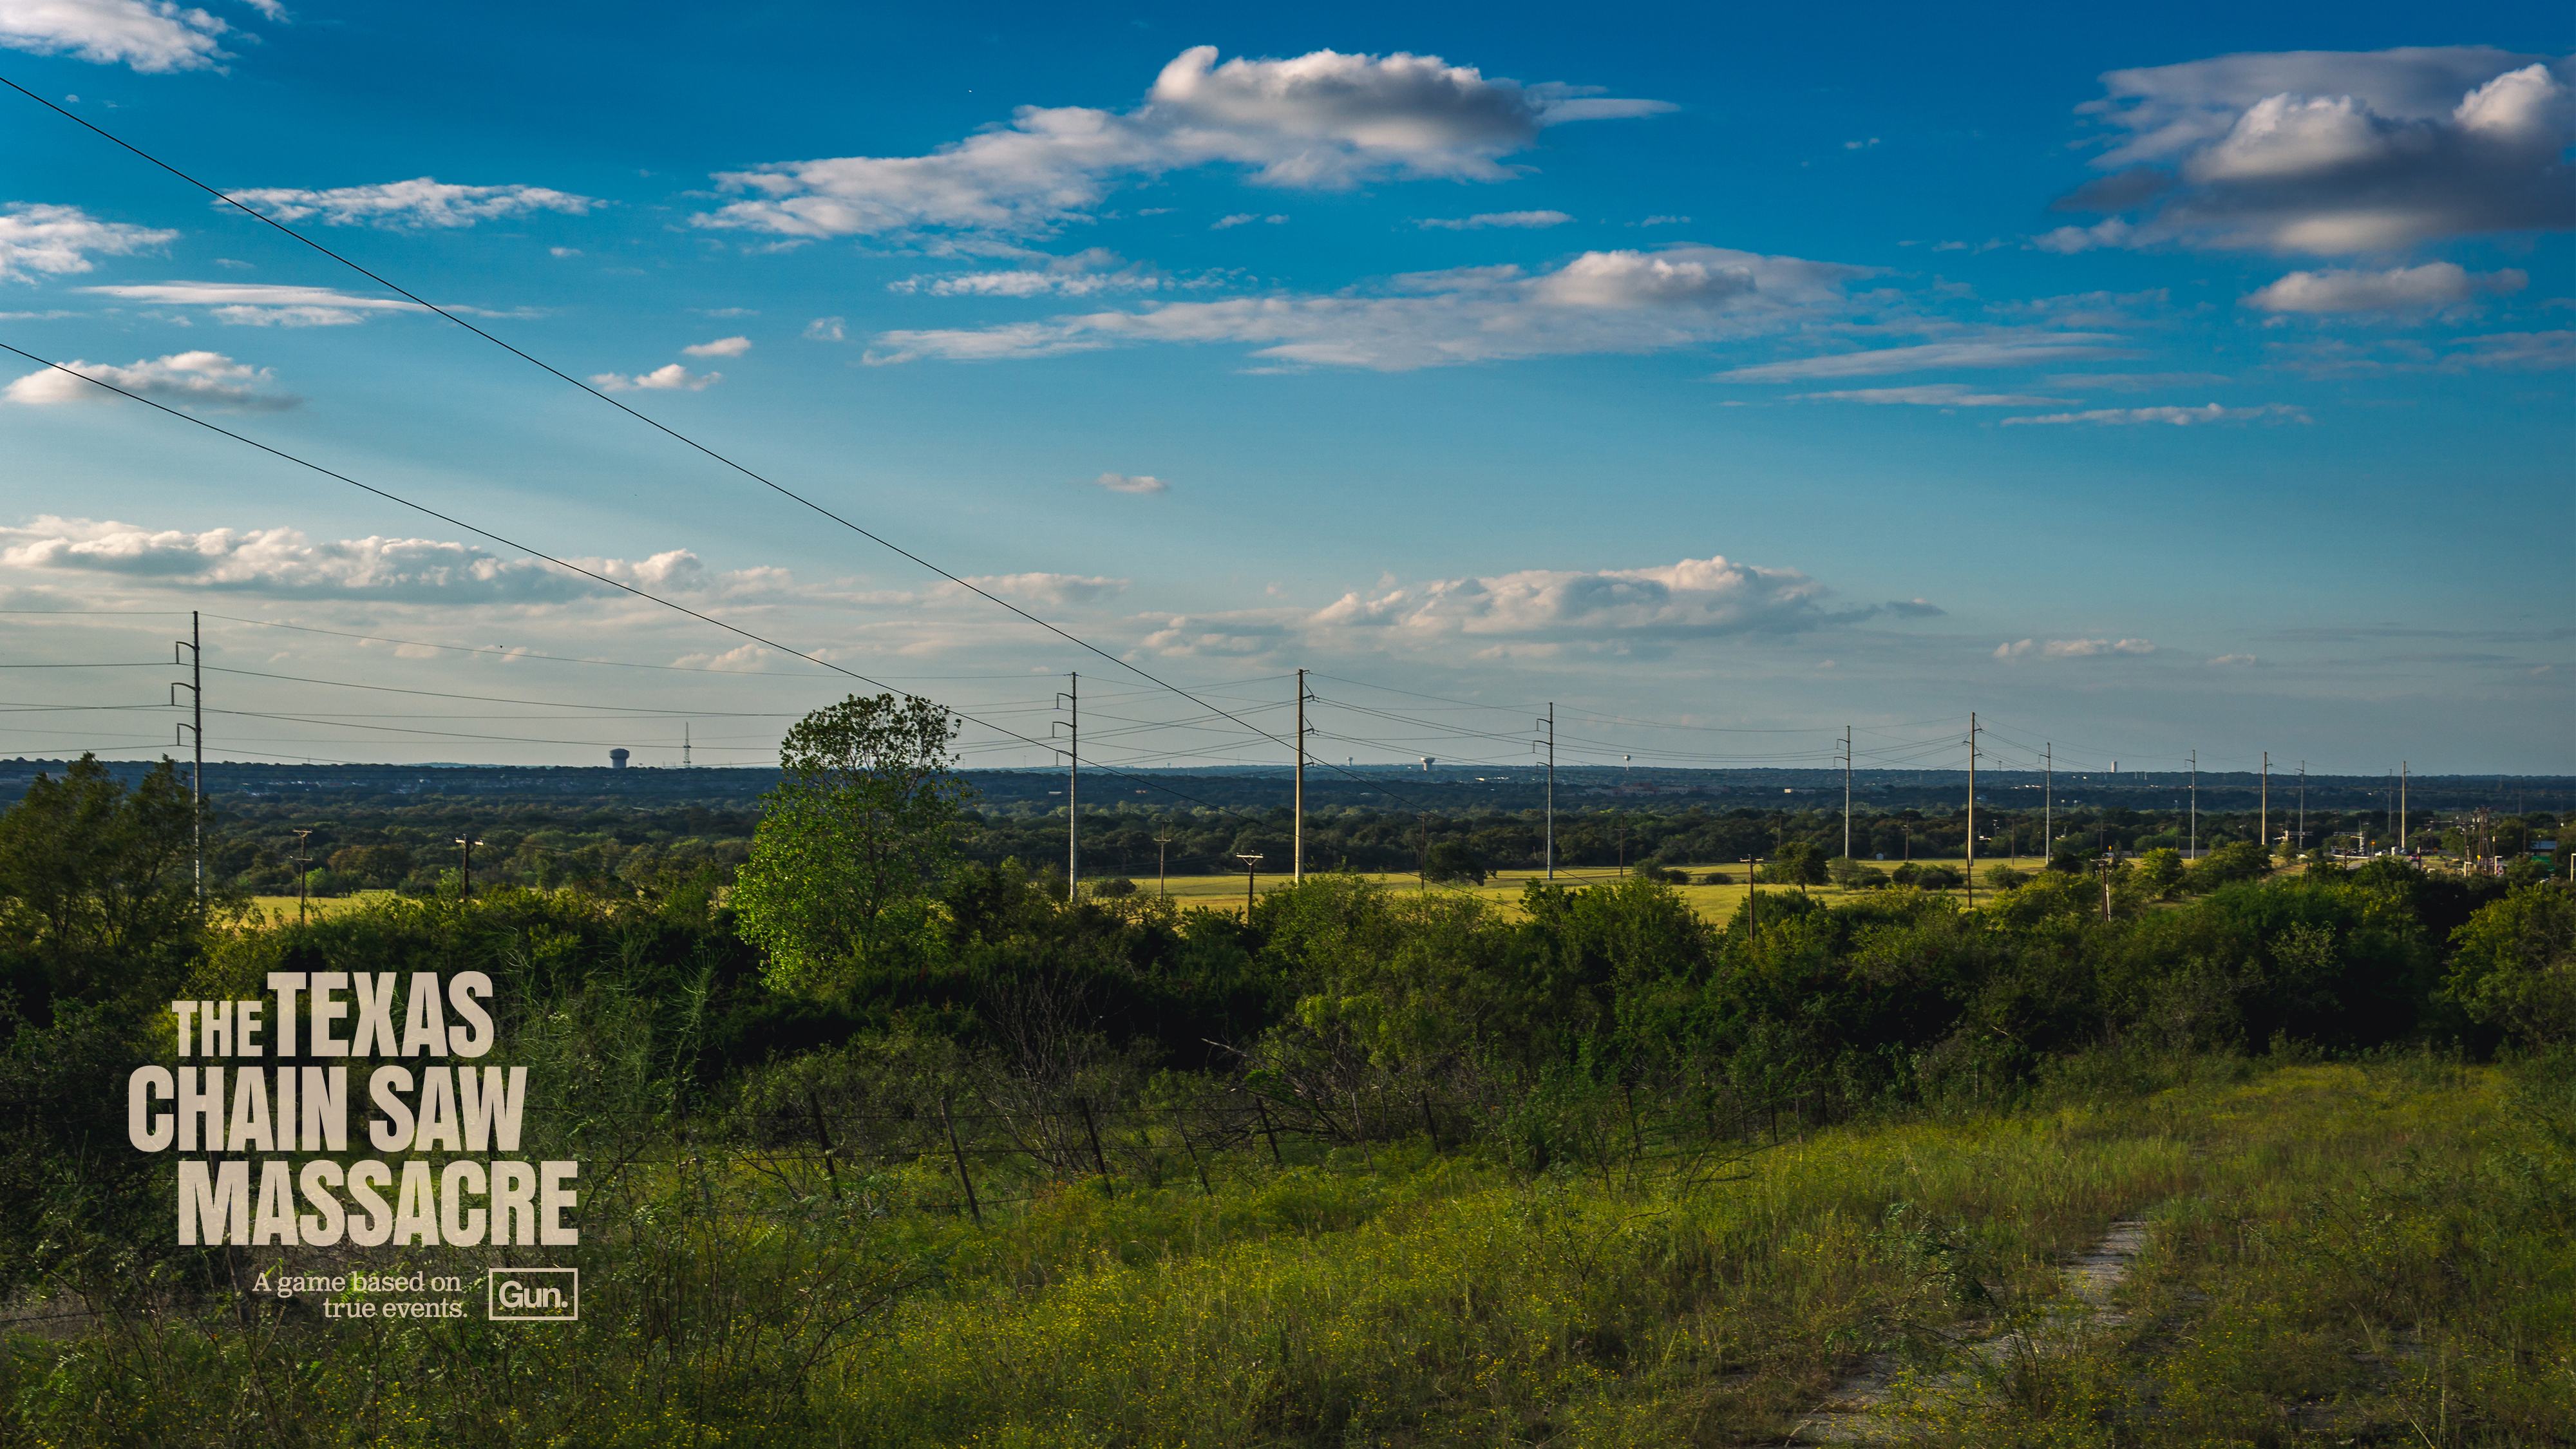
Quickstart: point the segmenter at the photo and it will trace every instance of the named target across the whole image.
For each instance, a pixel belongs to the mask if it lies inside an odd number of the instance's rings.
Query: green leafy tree
[[[2219,845],[2191,864],[2187,878],[2187,888],[2196,891],[2208,891],[2232,882],[2257,879],[2268,873],[2272,867],[2268,853],[2254,843],[2241,841]]]
[[[934,941],[932,891],[955,855],[952,823],[971,790],[954,771],[955,717],[925,698],[882,695],[846,700],[809,715],[792,728],[781,745],[782,781],[764,797],[765,811],[732,895],[742,936],[763,950],[773,985],[807,994],[834,995],[864,977],[923,966]]]
[[[2524,1044],[2543,1045],[2576,1041],[2576,894],[2547,883],[2519,887],[2504,899],[2483,907],[2451,935],[2456,947],[2445,989],[2474,1019],[2501,1027]]]
[[[202,920],[195,897],[192,867],[195,807],[172,762],[165,758],[130,790],[91,754],[84,754],[58,779],[40,773],[19,804],[0,816],[0,949],[18,986],[44,997],[94,998],[149,987],[157,969],[184,957]]]
[[[1782,845],[1771,860],[1762,867],[1761,878],[1764,883],[1805,886],[1824,884],[1829,879],[1827,858],[1821,849],[1809,842],[1792,840]]]
[[[1987,868],[1983,875],[1984,882],[1989,888],[1999,891],[2012,889],[2022,884],[2028,877],[2025,873],[2007,864],[1998,863]]]
[[[1443,883],[1461,881],[1482,885],[1488,873],[1484,859],[1472,845],[1464,841],[1449,839],[1433,843],[1426,854],[1424,873],[1429,880]]]
[[[2137,862],[2135,879],[2138,885],[2151,899],[2160,900],[2169,899],[2179,894],[2186,878],[2187,868],[2179,850],[2167,847],[2148,851]]]

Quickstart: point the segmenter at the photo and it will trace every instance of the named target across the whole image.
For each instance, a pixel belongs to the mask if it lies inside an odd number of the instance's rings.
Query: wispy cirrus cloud
[[[2117,358],[2137,355],[2118,334],[2013,330],[2000,331],[1972,338],[1834,354],[1734,368],[1714,375],[1712,380],[1724,382],[1788,382],[1812,379],[1865,376],[1945,369],[2000,369],[2069,361]]]
[[[62,275],[93,271],[93,255],[129,255],[163,246],[179,237],[180,232],[98,220],[76,206],[19,203],[0,209],[0,281],[33,282],[37,274]]]
[[[1090,480],[1093,485],[1112,492],[1132,494],[1156,494],[1168,491],[1168,484],[1162,479],[1149,475],[1131,475],[1112,472],[1105,472]]]
[[[1953,407],[2001,407],[2063,405],[2074,399],[2021,394],[1980,392],[1964,384],[1931,384],[1915,386],[1828,391],[1793,394],[1792,401],[1836,401],[1880,405],[1903,405]]]
[[[1423,229],[1476,230],[1497,228],[1516,229],[1545,229],[1573,222],[1575,218],[1568,213],[1554,210],[1525,210],[1505,212],[1482,213],[1461,218],[1432,218],[1418,219],[1415,224]]]
[[[1869,269],[1698,246],[1663,249],[1585,252],[1556,270],[1534,274],[1512,265],[1397,276],[1378,294],[1293,294],[1152,305],[1135,312],[1104,312],[970,330],[890,331],[875,338],[868,360],[882,365],[924,358],[964,361],[1028,358],[1148,343],[1253,343],[1253,356],[1289,364],[1345,366],[1391,371],[1552,355],[1655,351],[1764,332],[1845,303],[1844,285]]]
[[[1517,174],[1504,159],[1529,148],[1547,126],[1575,121],[1644,116],[1673,108],[1660,101],[1605,98],[1562,84],[1524,85],[1431,56],[1312,53],[1292,58],[1219,60],[1216,47],[1187,49],[1163,68],[1140,107],[1122,113],[1086,107],[1019,107],[1011,121],[919,156],[830,158],[779,163],[717,175],[719,185],[749,197],[693,219],[700,226],[809,238],[939,230],[1041,235],[1087,217],[1119,182],[1211,165],[1245,167],[1253,184],[1290,189],[1344,189],[1389,176],[1496,182]]]
[[[327,287],[188,281],[162,283],[89,286],[78,290],[134,302],[208,308],[218,320],[237,325],[298,327],[354,325],[373,315],[427,310],[418,304],[398,298],[355,295]],[[527,313],[504,313],[470,305],[442,303],[446,310],[480,316],[523,316]]]
[[[2213,403],[2198,407],[2168,406],[2103,409],[2003,419],[2004,426],[2031,424],[2159,425],[2182,426],[2218,423],[2261,421],[2307,423],[2312,421],[2302,408],[2285,404],[2268,404],[2234,409]]]
[[[2027,638],[1998,645],[1993,654],[1994,658],[2008,661],[2029,657],[2049,660],[2130,657],[2140,657],[2158,652],[2158,646],[2151,641],[2135,638],[2078,638],[2041,641]]]
[[[41,406],[119,400],[114,393],[80,380],[91,377],[129,393],[164,403],[205,405],[228,410],[277,411],[299,406],[301,398],[273,390],[274,373],[211,351],[187,351],[122,366],[74,360],[23,375],[9,383],[0,398],[12,403]]]
[[[484,221],[548,212],[582,216],[607,203],[597,199],[525,184],[481,186],[440,183],[430,176],[401,181],[326,189],[286,188],[249,188],[228,192],[229,198],[278,221],[318,220],[333,226],[366,225],[389,229],[462,228]]]
[[[2106,74],[2107,98],[2079,108],[2121,134],[2095,165],[2121,169],[2059,200],[2058,210],[2115,214],[2091,227],[2064,227],[2034,240],[2043,249],[2064,252],[2165,243],[2329,255],[2390,250],[2437,238],[2576,226],[2576,188],[2563,156],[2576,137],[2576,99],[2566,81],[2567,62],[2479,47],[2442,47],[2356,53],[2316,51],[2241,55]]]

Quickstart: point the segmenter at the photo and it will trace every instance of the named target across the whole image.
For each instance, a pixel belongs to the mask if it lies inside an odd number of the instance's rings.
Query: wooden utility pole
[[[2197,835],[2197,782],[2196,747],[2189,755],[2190,771],[2190,824],[2189,847],[2191,854],[2194,858],[2198,858]]]
[[[460,899],[470,899],[471,881],[471,850],[484,843],[471,838],[470,831],[468,837],[458,837],[455,841],[461,849]]]
[[[2044,744],[2044,821],[2041,854],[2045,860],[2053,851],[2053,741]]]
[[[1974,900],[1974,847],[1976,842],[1975,825],[1977,742],[1978,725],[1976,713],[1972,711],[1970,734],[1967,741],[1969,752],[1966,851],[1966,897],[1968,906],[1973,910]]]
[[[190,688],[192,697],[192,722],[178,726],[190,734],[195,749],[191,783],[195,892],[200,909],[204,907],[206,891],[203,830],[204,800],[202,777],[204,761],[203,733],[201,637],[198,611],[191,611],[191,640],[174,642],[174,663],[178,647],[189,651],[192,682],[172,685],[172,695],[178,687]]]
[[[2262,764],[2259,821],[2259,835],[2267,860],[2271,849],[2271,841],[2268,831],[2268,750],[2262,754]]]
[[[1537,722],[1546,730],[1545,748],[1547,760],[1545,807],[1544,861],[1546,877],[1552,881],[1555,877],[1555,859],[1553,845],[1553,793],[1555,762],[1555,735],[1552,700],[1547,705],[1547,714]]]
[[[1304,798],[1307,730],[1305,707],[1308,696],[1305,681],[1307,672],[1303,667],[1296,669],[1296,694],[1295,727],[1296,732],[1293,811],[1294,815],[1292,881],[1303,882],[1303,829],[1305,821]]]
[[[2399,852],[2404,855],[2408,850],[2406,795],[2407,779],[2407,762],[2401,761],[2399,789],[2399,824],[2397,842]]]
[[[1154,837],[1158,847],[1158,894],[1168,898],[1167,847],[1175,837],[1169,835]]]
[[[310,829],[298,829],[293,832],[299,837],[298,902],[299,908],[298,925],[304,924],[307,917],[307,878],[309,874],[309,835],[314,832]]]
[[[1078,672],[1068,674],[1069,689],[1056,697],[1064,702],[1069,714],[1067,759],[1068,843],[1068,903],[1078,898],[1079,864],[1079,815],[1078,808],[1079,726]]]
[[[1852,729],[1847,724],[1843,755],[1845,770],[1844,841],[1843,856],[1847,861],[1852,858],[1851,837],[1852,805]]]

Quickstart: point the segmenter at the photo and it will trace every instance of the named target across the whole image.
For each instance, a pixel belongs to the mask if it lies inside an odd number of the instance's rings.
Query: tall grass
[[[1844,1124],[1712,1167],[1602,1174],[1572,1160],[1535,1174],[1477,1151],[1435,1151],[1427,1139],[1332,1149],[1282,1167],[1261,1150],[1209,1154],[1207,1179],[1048,1182],[976,1224],[916,1208],[955,1196],[940,1162],[822,1181],[760,1172],[710,1147],[630,1167],[594,1248],[582,1324],[354,1326],[275,1314],[132,1315],[71,1338],[13,1340],[2,1385],[21,1441],[49,1445],[1714,1445],[1780,1436],[1866,1353],[1907,1346],[1933,1369],[1900,1407],[1907,1432],[1932,1443],[2285,1443],[2316,1435],[2451,1445],[2564,1442],[2576,1429],[2576,1276],[2564,1251],[2576,1171],[2576,1100],[2561,1073],[2391,1062],[2150,1072],[2175,1085],[2129,1093],[2067,1080],[2023,1110]],[[2120,1325],[1997,1368],[1964,1351],[2058,1291],[2054,1263],[2140,1210],[2155,1224]]]

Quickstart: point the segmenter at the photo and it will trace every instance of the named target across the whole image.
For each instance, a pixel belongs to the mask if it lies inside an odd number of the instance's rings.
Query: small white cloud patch
[[[2003,419],[2004,425],[2077,424],[2116,425],[2157,424],[2188,426],[2212,423],[2262,421],[2308,423],[2312,421],[2302,408],[2282,403],[2232,409],[2213,402],[2201,407],[2162,406],[2118,409],[2103,409]]]
[[[7,402],[38,406],[118,400],[114,394],[69,374],[76,373],[155,401],[242,410],[279,411],[299,406],[301,398],[269,390],[274,380],[273,370],[256,368],[213,351],[188,351],[122,366],[76,360],[18,377],[0,394]]]
[[[0,209],[0,281],[33,282],[35,274],[61,275],[92,271],[91,254],[128,255],[178,239],[179,232],[97,220],[76,206],[22,204]],[[7,15],[7,7],[0,5],[0,16]]]
[[[1169,486],[1164,480],[1148,475],[1129,475],[1105,471],[1091,481],[1093,485],[1114,492],[1133,494],[1152,494],[1166,492]]]
[[[614,373],[594,374],[588,380],[603,392],[618,392],[636,390],[682,390],[701,391],[722,381],[723,374],[715,372],[698,375],[689,373],[682,364],[672,363],[650,372],[631,376]]]
[[[683,355],[702,358],[737,358],[752,350],[753,344],[746,336],[732,336],[700,344],[686,346],[681,349]]]
[[[2324,314],[2427,309],[2465,302],[2479,292],[2510,294],[2526,287],[2529,276],[2520,269],[2505,269],[2489,274],[2471,274],[2455,263],[2437,262],[2420,266],[2379,271],[2346,270],[2294,271],[2242,299],[2241,305],[2268,312]]]
[[[591,198],[530,185],[471,186],[437,182],[433,177],[422,177],[404,181],[328,189],[250,188],[228,193],[235,201],[280,221],[319,218],[325,225],[371,225],[386,228],[458,228],[479,222],[548,211],[581,216],[606,203]]]
[[[1483,213],[1461,218],[1431,218],[1417,220],[1417,226],[1427,229],[1472,230],[1495,228],[1544,229],[1569,223],[1575,220],[1569,213],[1553,210],[1528,210],[1508,212]]]

